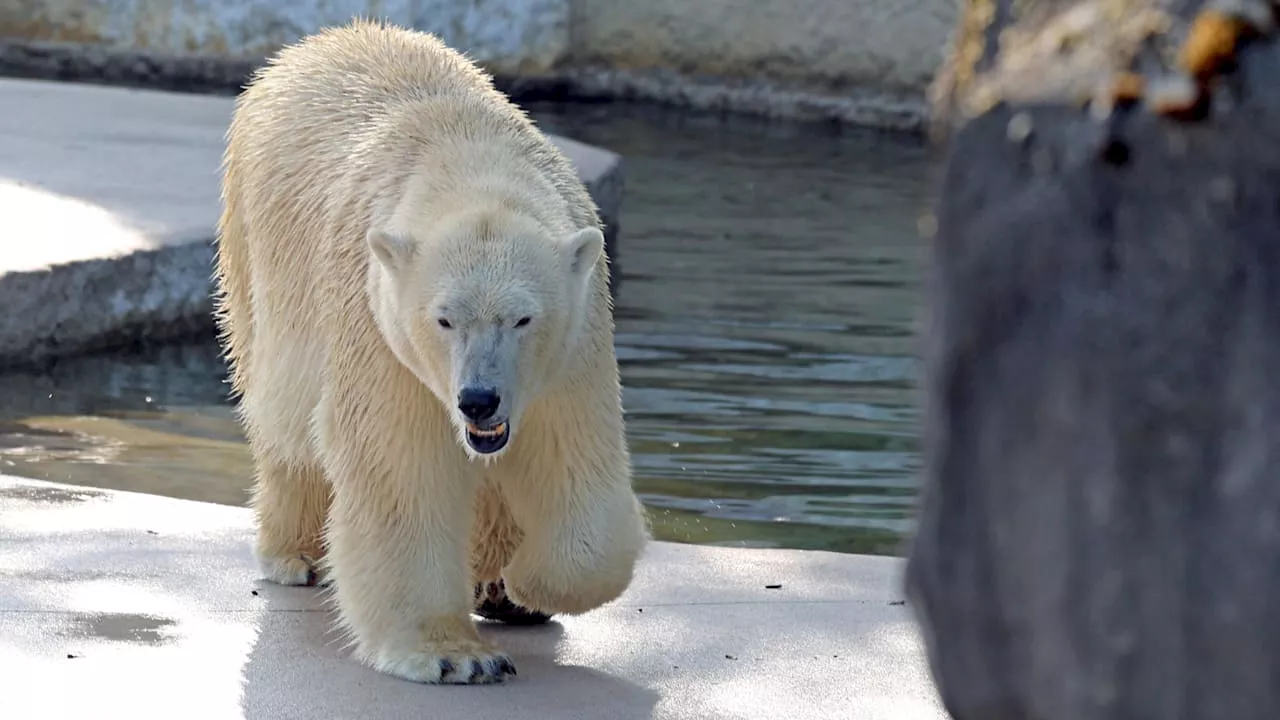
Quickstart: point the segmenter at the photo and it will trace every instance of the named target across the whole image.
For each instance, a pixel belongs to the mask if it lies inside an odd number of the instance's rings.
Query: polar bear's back
[[[232,153],[242,145],[251,151],[240,161],[247,165],[253,156],[290,157],[320,165],[330,157],[339,165],[370,143],[396,136],[389,124],[402,120],[404,106],[436,98],[458,109],[488,107],[495,118],[511,115],[506,97],[494,89],[490,76],[431,34],[360,19],[343,26],[327,28],[279,51],[256,74],[237,102],[237,110],[230,135]],[[350,167],[334,168],[346,174]]]
[[[431,34],[366,20],[357,20],[343,26],[325,29],[279,51],[240,96],[229,136],[228,161],[234,160],[239,186],[277,197],[287,205],[290,197],[304,197],[341,216],[370,209],[341,207],[355,199],[372,200],[382,189],[391,194],[405,176],[420,171],[423,149],[443,136],[468,137],[508,148],[510,156],[530,165],[555,186],[577,226],[599,223],[598,212],[571,162],[535,127],[524,112],[493,86],[491,76]],[[298,208],[310,218],[319,219],[321,207]],[[265,203],[276,214],[283,204],[274,201]]]
[[[385,104],[415,99],[427,94],[487,95],[490,100],[501,97],[494,89],[489,75],[431,34],[365,20],[357,20],[346,25],[324,29],[296,44],[283,48],[255,76],[254,86],[269,86],[273,95],[288,91],[295,101],[302,100],[317,107],[349,113],[355,120]]]

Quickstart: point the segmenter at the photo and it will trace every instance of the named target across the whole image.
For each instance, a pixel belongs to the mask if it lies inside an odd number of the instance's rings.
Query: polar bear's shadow
[[[499,644],[514,660],[520,674],[502,685],[482,687],[432,686],[413,683],[372,671],[356,662],[343,646],[343,638],[333,630],[333,615],[314,588],[288,588],[261,582],[255,591],[267,606],[257,619],[258,635],[242,669],[242,707],[245,718],[380,718],[428,716],[446,718],[474,716],[499,718],[582,717],[606,716],[620,720],[650,718],[660,697],[656,691],[596,669],[556,663],[566,630],[554,618],[546,624],[522,627],[480,622],[481,635]]]

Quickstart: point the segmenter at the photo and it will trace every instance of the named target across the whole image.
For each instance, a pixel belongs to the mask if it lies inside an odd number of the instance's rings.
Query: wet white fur
[[[360,660],[384,672],[422,682],[487,682],[492,675],[441,674],[441,659],[460,667],[502,655],[480,638],[470,617],[473,583],[502,577],[514,602],[547,613],[581,613],[614,599],[627,587],[648,535],[640,505],[631,487],[607,276],[596,209],[571,164],[478,69],[430,35],[359,20],[285,48],[241,96],[227,137],[217,261],[217,314],[256,467],[255,496],[260,566],[272,581],[296,585],[317,565],[333,579],[339,621]],[[503,413],[511,416],[512,440],[501,454],[476,458],[466,449],[454,397],[470,372],[503,382]],[[450,335],[436,324],[442,301],[459,325]],[[535,318],[525,330],[510,326],[525,313]]]

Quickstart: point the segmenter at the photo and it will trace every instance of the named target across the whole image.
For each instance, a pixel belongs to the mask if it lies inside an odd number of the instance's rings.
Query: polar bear
[[[215,313],[231,374],[232,389],[255,463],[256,553],[266,579],[288,585],[314,584],[318,572],[333,591],[339,625],[350,637],[356,658],[382,672],[420,683],[496,683],[516,673],[512,659],[480,636],[471,616],[476,585],[501,581],[512,600],[532,612],[577,614],[610,602],[628,587],[650,532],[631,484],[603,241],[597,210],[571,164],[517,107],[493,87],[490,77],[432,35],[359,19],[312,35],[279,51],[240,94],[227,135],[217,247]]]

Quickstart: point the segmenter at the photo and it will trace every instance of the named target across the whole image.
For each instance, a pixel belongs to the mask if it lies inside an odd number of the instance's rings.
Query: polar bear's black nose
[[[469,420],[477,423],[485,421],[493,417],[500,405],[501,399],[497,392],[491,388],[463,388],[459,394],[458,407],[462,414]]]

